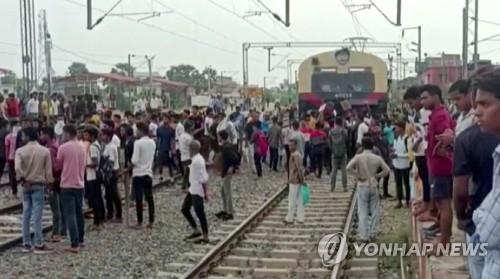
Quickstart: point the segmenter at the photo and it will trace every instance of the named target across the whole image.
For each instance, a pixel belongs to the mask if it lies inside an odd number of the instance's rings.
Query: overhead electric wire
[[[209,3],[211,3],[221,9],[243,20],[252,26],[256,29],[267,35],[275,40],[279,41],[280,39],[274,35],[270,33],[256,24],[244,18],[235,12],[218,3],[213,0],[208,0]]]
[[[275,19],[277,15],[268,8],[262,1],[258,0],[253,0],[253,1],[256,5],[260,5],[269,12],[267,15],[272,21],[274,25],[275,23]],[[279,25],[279,28],[283,30],[292,40],[299,41],[299,39],[289,32],[286,28],[281,25]],[[295,49],[293,49],[293,51],[302,56],[305,56],[305,54],[304,54],[299,51]]]
[[[152,24],[147,23],[143,22],[139,22],[134,19],[127,16],[116,16],[126,20],[134,22],[157,30],[186,40],[194,42],[198,44],[224,52],[240,56],[241,53],[220,47],[195,38],[178,33]],[[81,7],[86,7],[86,5],[74,0],[63,0],[63,1],[77,5]],[[92,9],[101,12],[104,10],[97,8],[93,7]]]
[[[240,42],[231,38],[227,36],[223,33],[216,30],[206,25],[201,23],[194,19],[172,8],[163,3],[161,0],[152,0],[155,2],[165,8],[171,10],[175,13],[194,24],[203,28],[227,40],[240,44]]]
[[[53,44],[52,44],[54,48],[58,50],[69,54],[84,60],[92,62],[98,64],[110,66],[114,67],[116,65],[114,64],[102,62],[91,58],[86,57],[72,51],[58,46],[59,45]]]

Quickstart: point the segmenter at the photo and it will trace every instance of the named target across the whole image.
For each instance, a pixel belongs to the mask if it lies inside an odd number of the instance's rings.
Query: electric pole
[[[35,87],[37,78],[36,53],[36,33],[34,11],[34,0],[19,0],[20,6],[20,16],[21,38],[22,58],[23,90],[24,94],[26,94]]]
[[[150,57],[146,55],[145,57],[148,63],[149,75],[149,91],[148,98],[150,102],[152,90],[153,86],[152,77],[152,63],[155,57],[155,56]]]
[[[127,73],[129,77],[133,77],[133,73],[131,63],[131,58],[136,56],[133,54],[128,54],[128,73]]]
[[[45,10],[42,11],[43,31],[43,40],[44,44],[45,60],[46,73],[47,83],[47,95],[49,98],[52,93],[52,65],[51,56],[52,42],[51,37],[48,31],[48,27],[47,23]]]
[[[465,0],[465,6],[463,9],[463,33],[462,58],[462,78],[467,79],[468,77],[468,55],[469,41],[468,37],[469,25],[468,26],[469,20],[469,0]]]
[[[474,64],[474,71],[476,71],[477,70],[479,57],[478,50],[478,19],[479,21],[478,14],[478,4],[479,0],[475,0],[474,17],[474,54],[473,58]]]

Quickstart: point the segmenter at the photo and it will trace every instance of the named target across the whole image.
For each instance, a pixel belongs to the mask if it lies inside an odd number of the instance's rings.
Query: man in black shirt
[[[454,207],[458,222],[458,228],[466,232],[466,239],[473,235],[477,227],[472,220],[473,213],[479,206],[491,190],[493,177],[493,159],[492,155],[496,147],[500,144],[500,140],[493,135],[481,131],[479,125],[473,125],[459,134],[455,141],[454,156],[454,182],[453,197]],[[477,274],[476,270],[481,270],[484,265],[484,257],[476,256],[469,256],[469,268],[472,274]]]

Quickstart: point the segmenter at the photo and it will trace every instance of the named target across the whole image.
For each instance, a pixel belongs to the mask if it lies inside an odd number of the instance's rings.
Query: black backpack
[[[103,155],[103,151],[99,146],[95,145],[98,148],[100,155],[98,166],[96,170],[96,174],[98,181],[99,181],[104,184],[109,184],[111,181],[114,164],[109,158],[109,156],[105,156]]]
[[[234,167],[234,168],[238,168],[240,166],[242,157],[238,149],[238,146],[236,145],[227,143],[227,147],[226,148],[231,152],[228,152],[228,165]]]

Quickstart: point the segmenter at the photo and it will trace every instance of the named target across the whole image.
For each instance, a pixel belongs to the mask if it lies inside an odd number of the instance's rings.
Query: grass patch
[[[386,199],[385,200],[381,200],[380,217],[377,240],[378,243],[400,243],[398,244],[408,243],[410,230],[410,222],[408,208],[395,209],[396,202]],[[379,257],[379,278],[401,278],[400,256],[391,256],[389,257]]]

